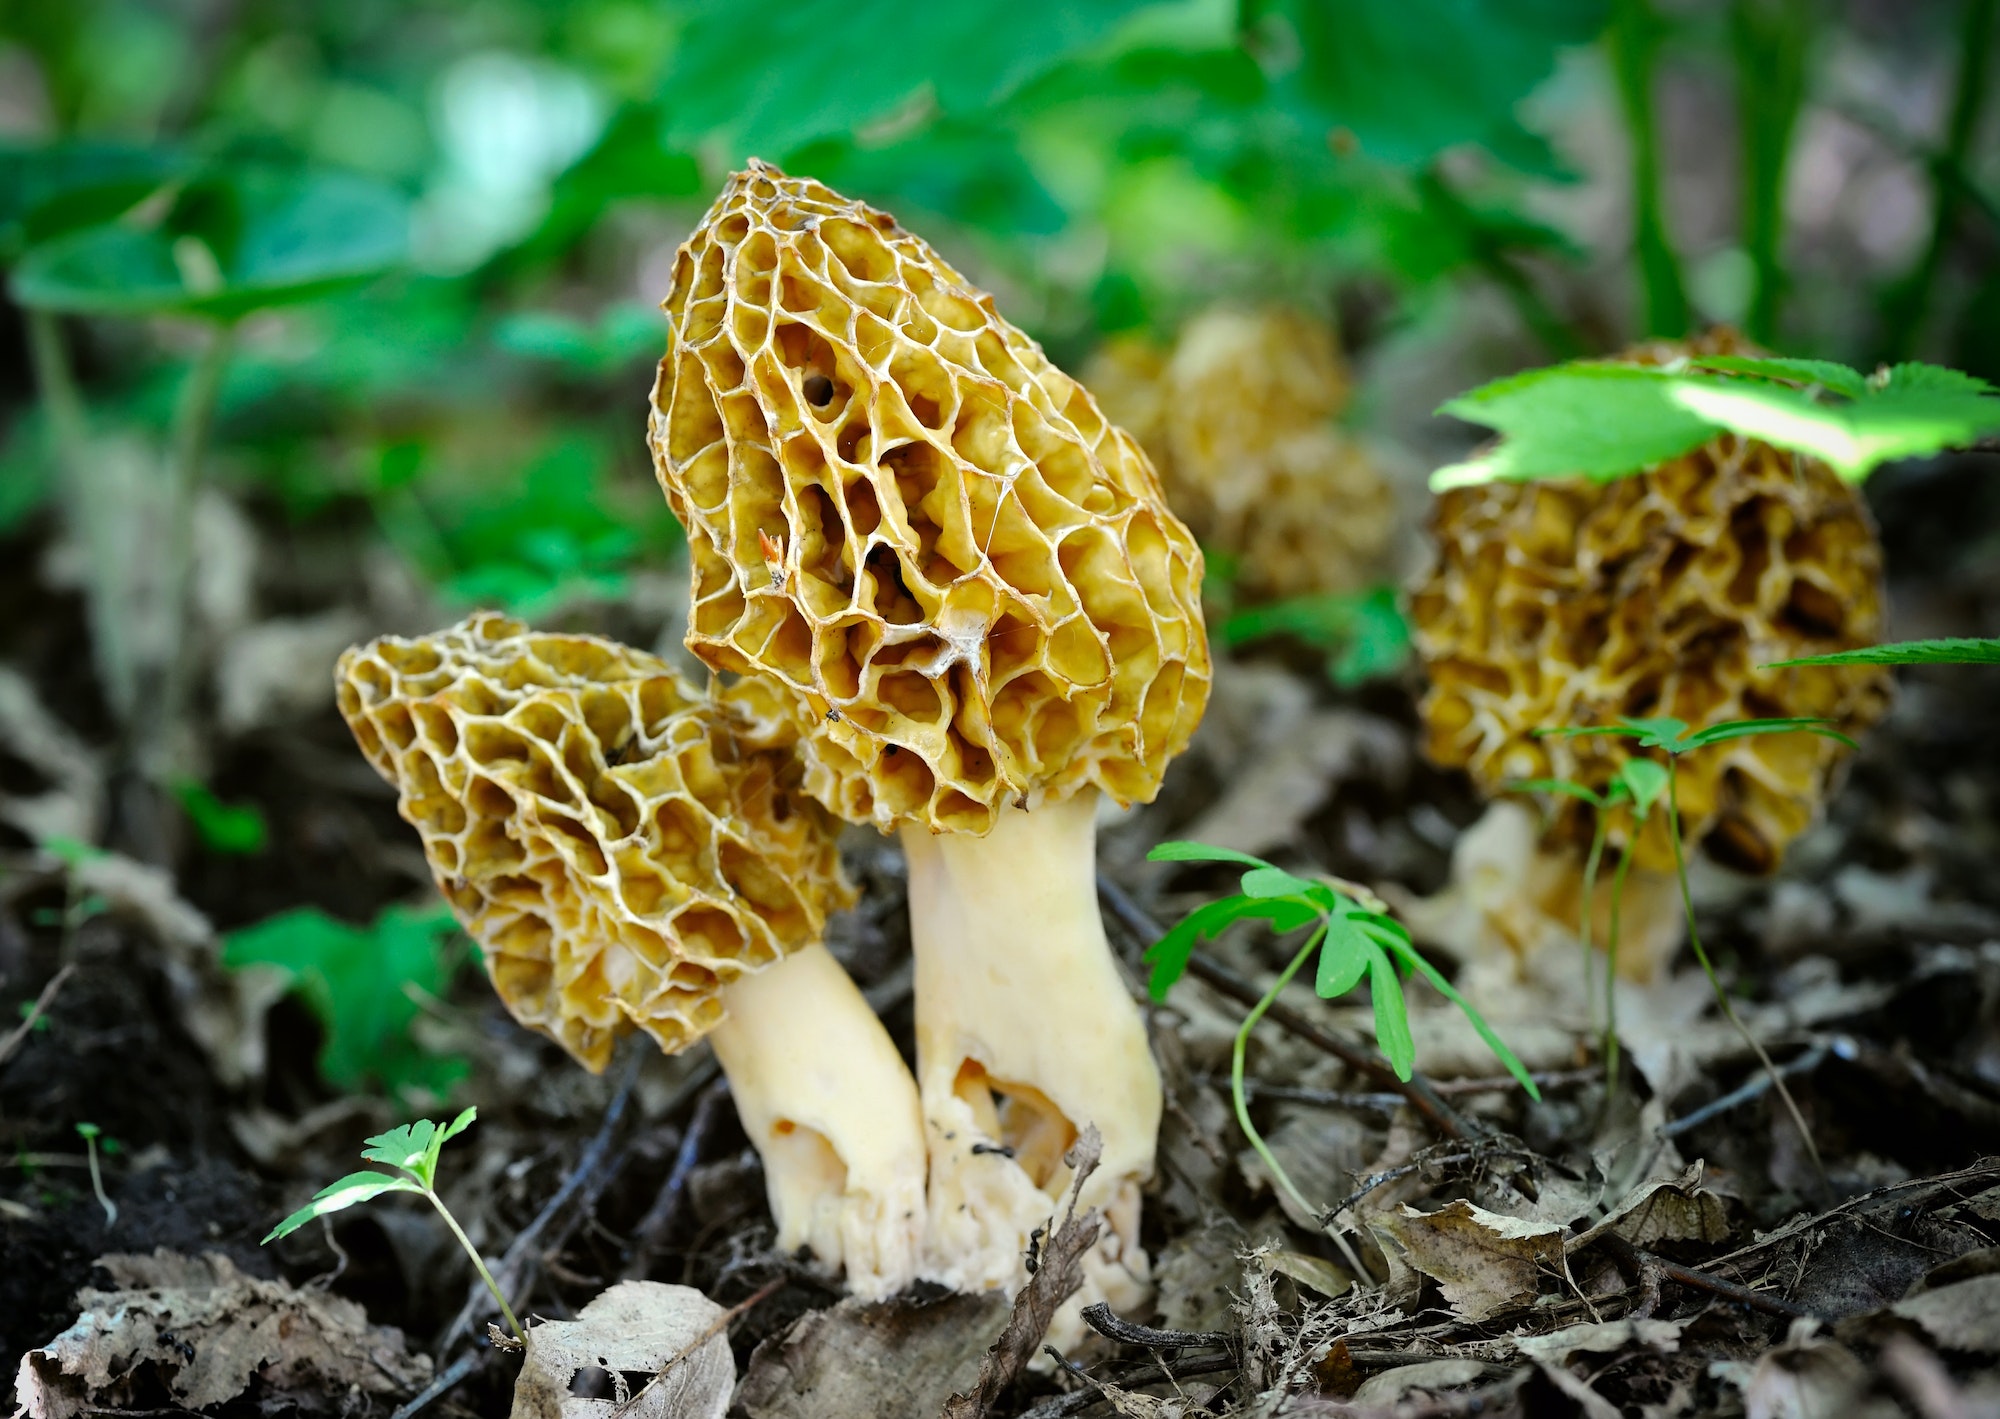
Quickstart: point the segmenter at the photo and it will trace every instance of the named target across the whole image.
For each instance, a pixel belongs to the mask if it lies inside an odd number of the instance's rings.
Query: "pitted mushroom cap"
[[[848,820],[984,833],[1008,807],[1060,800],[1093,783],[1119,802],[1149,800],[1204,709],[1211,667],[1199,605],[1201,565],[1193,539],[1169,510],[1139,446],[961,275],[888,215],[756,162],[732,179],[679,255],[667,307],[673,336],[655,388],[651,440],[659,482],[689,535],[693,589],[687,645],[716,670],[773,682],[794,705],[809,791]]]
[[[1614,723],[1618,717],[1672,716],[1698,727],[1737,718],[1826,717],[1852,735],[1881,717],[1888,704],[1889,676],[1877,667],[1758,669],[1769,662],[1867,645],[1880,639],[1884,618],[1881,550],[1860,495],[1821,463],[1727,434],[1646,473],[1601,484],[1583,480],[1489,484],[1446,492],[1433,508],[1438,561],[1412,595],[1412,628],[1432,683],[1422,705],[1427,753],[1440,764],[1466,767],[1489,795],[1511,780],[1562,776],[1601,789],[1636,750],[1626,738],[1532,738],[1537,728]],[[1684,832],[1733,866],[1768,871],[1812,819],[1847,751],[1834,740],[1796,733],[1742,739],[1696,751],[1681,762],[1679,796]],[[1749,352],[1726,333],[1691,344],[1645,345],[1627,357],[1653,365],[1679,356]],[[1664,812],[1654,812],[1641,835],[1635,860],[1645,867],[1672,867]],[[1558,830],[1574,839],[1591,831],[1586,806],[1562,799]]]
[[[593,636],[536,634],[518,622],[484,612],[444,632],[411,640],[387,636],[345,653],[337,671],[338,705],[370,763],[399,790],[401,815],[418,829],[440,889],[481,949],[494,986],[517,1020],[552,1037],[592,1070],[602,1070],[619,1035],[642,1028],[670,1054],[684,1048],[722,1020],[721,987],[819,939],[827,916],[855,897],[841,873],[832,820],[797,793],[798,767],[789,751],[752,748],[737,737],[738,715],[693,690],[660,659]]]
[[[1219,307],[1190,321],[1169,353],[1141,337],[1115,337],[1099,349],[1084,373],[1109,415],[1138,438],[1159,472],[1170,503],[1205,545],[1236,558],[1235,593],[1250,601],[1353,590],[1372,577],[1396,527],[1393,493],[1364,446],[1330,422],[1348,400],[1345,368],[1328,328],[1293,310]]]

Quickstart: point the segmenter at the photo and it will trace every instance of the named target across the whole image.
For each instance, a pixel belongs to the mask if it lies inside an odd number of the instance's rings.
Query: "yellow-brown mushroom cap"
[[[518,622],[487,612],[431,637],[379,639],[343,655],[337,673],[338,705],[370,763],[399,790],[401,815],[418,829],[439,887],[481,950],[495,988],[517,1020],[552,1037],[592,1070],[602,1069],[618,1036],[642,1028],[670,1053],[686,1047],[722,1019],[721,987],[819,939],[827,915],[854,900],[840,869],[833,821],[797,792],[798,762],[787,750],[752,747],[739,737],[737,712],[700,694],[654,656],[591,636],[536,634]]]
[[[1120,802],[1151,799],[1169,760],[1185,746],[1205,704],[1211,667],[1199,605],[1201,565],[1193,539],[1169,510],[1140,448],[948,263],[886,214],[756,162],[732,179],[679,255],[667,308],[673,333],[654,394],[651,440],[660,485],[689,534],[693,590],[687,644],[713,668],[776,683],[794,706],[809,790],[841,816],[887,828],[911,820],[944,831],[985,832],[1008,806],[1063,798],[1092,783]]]
[[[1432,681],[1422,705],[1427,753],[1440,764],[1466,767],[1489,795],[1522,778],[1563,777],[1602,789],[1636,750],[1626,738],[1534,738],[1535,729],[1614,723],[1618,717],[1671,716],[1697,727],[1739,718],[1825,717],[1851,735],[1877,720],[1888,706],[1889,676],[1877,668],[1759,668],[1770,663],[1879,641],[1885,619],[1881,551],[1863,499],[1822,463],[1727,434],[1638,476],[1598,484],[1585,480],[1488,484],[1444,493],[1433,508],[1438,561],[1412,595],[1413,633]],[[1691,753],[1680,764],[1679,800],[1684,831],[1731,865],[1767,871],[1812,819],[1846,750],[1834,740],[1795,733],[1740,739]],[[1644,364],[1745,350],[1733,336],[1718,334],[1692,344],[1648,344],[1627,356]],[[1655,812],[1640,835],[1635,861],[1658,869],[1673,865],[1664,813]],[[1584,806],[1564,798],[1557,806],[1562,831],[1573,838],[1590,831]]]
[[[1329,328],[1293,309],[1221,306],[1204,311],[1188,323],[1169,352],[1138,336],[1116,336],[1098,349],[1084,373],[1108,415],[1137,436],[1159,473],[1169,501],[1204,545],[1235,558],[1235,595],[1249,601],[1355,590],[1375,576],[1395,529],[1395,505],[1389,485],[1362,444],[1330,422],[1348,402],[1346,369]]]

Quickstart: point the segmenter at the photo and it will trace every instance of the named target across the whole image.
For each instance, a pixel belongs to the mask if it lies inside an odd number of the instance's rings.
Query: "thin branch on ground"
[[[17,1027],[0,1038],[0,1066],[4,1066],[46,1014],[56,997],[75,969],[74,964],[65,964],[50,978]]]
[[[700,1076],[701,1092],[693,1116],[683,1136],[673,1165],[654,1200],[632,1233],[629,1256],[621,1271],[622,1280],[643,1279],[678,1218],[689,1179],[724,1104],[730,1097],[727,1081],[720,1077],[720,1069],[711,1060]]]

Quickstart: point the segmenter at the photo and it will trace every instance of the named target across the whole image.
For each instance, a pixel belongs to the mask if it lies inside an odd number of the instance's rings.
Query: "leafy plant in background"
[[[350,1174],[320,1191],[307,1205],[282,1220],[263,1240],[263,1245],[282,1238],[315,1219],[393,1192],[415,1193],[431,1203],[471,1261],[517,1341],[525,1342],[524,1330],[480,1254],[434,1188],[441,1147],[476,1119],[476,1108],[468,1107],[446,1126],[424,1119],[367,1139],[362,1158],[395,1167],[403,1176],[368,1170]]]
[[[1859,481],[1884,462],[1963,446],[2000,431],[2000,390],[1967,374],[1926,364],[1902,364],[1868,375],[1829,361],[1780,358],[1715,357],[1653,368],[1618,362],[1581,361],[1535,370],[1488,384],[1444,404],[1439,412],[1494,428],[1503,436],[1495,447],[1471,460],[1441,468],[1430,479],[1438,491],[1489,481],[1577,477],[1606,481],[1640,472],[1729,432],[1822,459],[1847,481]]]
[[[1762,1064],[1788,1111],[1824,1182],[1825,1170],[1809,1127],[1779,1072],[1762,1045],[1741,1021],[1700,939],[1688,876],[1677,802],[1678,762],[1683,755],[1718,743],[1760,735],[1798,732],[1813,733],[1857,749],[1854,741],[1820,718],[1779,718],[1726,721],[1695,730],[1674,717],[1622,718],[1617,725],[1539,729],[1536,734],[1548,737],[1612,736],[1633,738],[1642,747],[1666,754],[1668,828],[1690,944],[1713,990],[1722,1014]]]
[[[1346,688],[1374,678],[1396,674],[1408,661],[1411,649],[1410,633],[1393,588],[1379,587],[1365,592],[1301,597],[1235,612],[1226,617],[1214,631],[1221,643],[1232,647],[1267,638],[1287,635],[1329,652],[1327,671],[1333,682]]]
[[[264,851],[268,843],[268,826],[262,812],[253,804],[227,804],[196,779],[178,776],[167,785],[204,846],[211,851],[226,855],[257,855]]]
[[[1602,1040],[1608,1098],[1616,1091],[1619,1053],[1616,1010],[1616,992],[1622,901],[1630,863],[1644,819],[1669,785],[1669,771],[1651,760],[1631,759],[1621,766],[1615,778],[1600,792],[1573,780],[1554,778],[1514,781],[1506,786],[1516,792],[1565,794],[1590,804],[1594,814],[1592,840],[1586,856],[1578,932],[1584,967],[1587,998],[1594,993],[1594,955],[1592,942],[1597,881],[1612,815],[1620,807],[1630,808],[1630,821],[1612,882],[1605,947],[1607,966],[1604,1000],[1605,1021]]]
[[[348,1092],[374,1084],[401,1098],[419,1090],[441,1099],[470,1071],[464,1057],[430,1052],[413,1040],[410,1028],[426,1005],[444,995],[467,957],[467,946],[448,910],[440,904],[425,909],[389,906],[367,928],[343,922],[313,908],[294,909],[225,935],[222,961],[232,971],[260,966],[281,969],[325,1031],[318,1062],[320,1075],[331,1085]]]
[[[1196,946],[1241,920],[1262,919],[1281,935],[1312,927],[1306,939],[1239,1027],[1232,1050],[1231,1091],[1238,1125],[1279,1186],[1308,1216],[1316,1213],[1272,1154],[1251,1119],[1243,1082],[1249,1035],[1290,982],[1316,953],[1315,992],[1327,1000],[1344,995],[1368,980],[1379,1047],[1401,1080],[1412,1078],[1416,1051],[1409,1027],[1402,980],[1412,971],[1420,974],[1463,1012],[1479,1035],[1531,1097],[1539,1099],[1539,1090],[1522,1064],[1455,988],[1414,948],[1408,930],[1374,904],[1364,902],[1355,889],[1326,880],[1306,880],[1251,855],[1191,842],[1169,841],[1148,852],[1148,861],[1232,863],[1246,867],[1238,892],[1195,909],[1146,950],[1151,999],[1161,1003],[1184,973]]]

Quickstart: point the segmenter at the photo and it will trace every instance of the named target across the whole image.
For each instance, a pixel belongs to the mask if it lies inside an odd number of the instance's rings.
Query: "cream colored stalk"
[[[1058,1346],[1078,1333],[1081,1306],[1102,1299],[1117,1309],[1138,1305],[1147,1295],[1149,1268],[1139,1242],[1140,1186],[1152,1173],[1163,1095],[1141,1015],[1112,958],[1095,898],[1095,790],[1091,787],[1061,802],[1005,813],[988,835],[934,834],[920,824],[904,825],[915,970],[918,1080],[930,1150],[928,1273],[956,1290],[1015,1289],[1025,1278],[1024,1258],[1033,1232],[1048,1223],[1071,1179],[1061,1157],[1084,1125],[1095,1124],[1103,1138],[1102,1161],[1079,1200],[1104,1212],[1106,1230],[1084,1263],[1085,1283],[1050,1333]]]
[[[727,1078],[746,1133],[763,1160],[768,1198],[782,1251],[807,1246],[825,1263],[844,1267],[850,1292],[872,1299],[892,1294],[917,1276],[924,1225],[926,1152],[917,1092],[907,1068],[878,1017],[828,949],[815,943],[727,986],[721,996],[728,1017],[708,1035]]]

